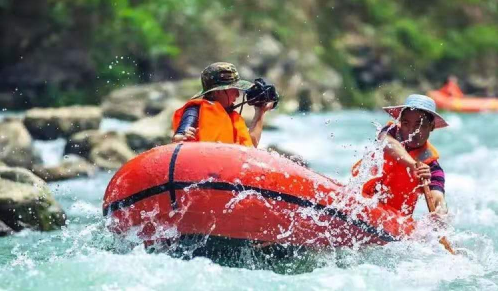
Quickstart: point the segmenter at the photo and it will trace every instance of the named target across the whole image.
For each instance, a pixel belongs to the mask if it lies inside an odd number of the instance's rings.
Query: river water
[[[440,162],[446,173],[446,195],[450,212],[448,238],[463,253],[454,257],[444,250],[435,237],[418,240],[392,243],[382,247],[367,247],[356,250],[345,249],[328,251],[313,256],[320,263],[305,272],[285,274],[255,267],[249,263],[243,268],[226,267],[204,258],[184,260],[161,253],[147,253],[141,246],[129,250],[117,244],[106,230],[101,208],[102,199],[105,188],[113,173],[102,171],[95,176],[50,184],[52,191],[68,215],[68,225],[61,231],[42,233],[27,230],[5,238],[0,238],[0,290],[498,290],[498,210],[498,139],[495,132],[498,127],[498,114],[461,115],[448,113],[444,115],[451,127],[435,131],[431,136],[431,140],[441,154]],[[262,145],[277,144],[282,148],[302,155],[310,164],[313,169],[347,183],[351,165],[360,158],[375,136],[376,126],[387,122],[387,115],[381,112],[341,111],[324,114],[281,116],[272,121],[282,130],[264,132]],[[54,164],[60,161],[64,140],[36,143],[36,147],[42,152],[45,163]],[[103,129],[125,130],[128,124],[113,120],[104,120]],[[414,216],[418,219],[425,219],[427,212],[424,201],[420,200]],[[252,261],[246,256],[240,260]],[[303,263],[296,258],[294,264]]]

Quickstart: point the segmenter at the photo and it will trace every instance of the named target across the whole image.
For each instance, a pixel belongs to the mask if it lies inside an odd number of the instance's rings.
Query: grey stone
[[[102,132],[95,130],[90,130],[88,131],[80,132],[70,137],[65,149],[65,154],[77,154],[89,160],[96,166],[106,169],[117,169],[124,163],[135,156],[135,153],[131,150],[127,144],[125,134],[111,131],[109,132]]]
[[[91,176],[96,172],[96,167],[88,162],[83,158],[79,156],[71,156],[65,155],[63,162],[59,165],[51,167],[47,167],[40,165],[34,166],[32,170],[35,174],[43,179],[48,182],[53,181],[57,181],[70,179],[80,177],[86,177]]]
[[[92,129],[98,129],[102,118],[102,111],[100,107],[88,106],[71,106],[73,107],[53,108],[44,109],[40,108],[35,108],[27,111],[24,121],[25,126],[35,139],[50,140],[62,137],[66,138],[77,132]]]
[[[28,170],[20,168],[0,167],[0,220],[4,222],[8,227],[16,231],[26,228],[43,231],[53,230],[58,229],[65,224],[65,213],[52,196],[49,188],[45,181],[38,177]]]
[[[163,145],[171,142],[172,134],[171,126],[174,110],[172,107],[164,110],[156,116],[142,119],[134,123],[126,133],[126,139],[128,144],[133,150],[141,152],[152,148],[156,146]]]
[[[1,122],[0,123],[0,161],[2,161],[9,166],[31,168],[33,165],[41,162],[40,156],[36,154],[32,145],[32,138],[20,119],[8,118]]]

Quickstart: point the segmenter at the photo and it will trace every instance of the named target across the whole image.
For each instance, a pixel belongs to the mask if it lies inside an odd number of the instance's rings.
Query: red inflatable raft
[[[411,233],[414,228],[413,220],[402,216],[387,206],[379,204],[371,208],[360,204],[353,198],[344,196],[342,185],[295,163],[277,154],[252,148],[216,143],[184,143],[157,147],[136,157],[127,163],[114,175],[106,190],[103,206],[104,215],[110,218],[109,229],[117,234],[137,233],[142,240],[148,242],[171,238],[171,234],[180,235],[201,235],[279,244],[317,247],[332,246],[349,246],[355,244],[383,244],[397,240]]]
[[[440,91],[429,91],[428,96],[432,98],[435,102],[438,108],[438,109],[457,112],[498,112],[498,98],[494,97],[475,97],[469,96],[455,97],[449,96]]]

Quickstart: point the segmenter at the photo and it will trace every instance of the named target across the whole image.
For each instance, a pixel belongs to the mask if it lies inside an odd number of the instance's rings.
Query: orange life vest
[[[218,142],[233,144],[238,144],[246,146],[253,146],[252,140],[244,120],[241,115],[234,111],[229,113],[218,102],[214,102],[203,99],[195,99],[189,101],[181,108],[174,112],[172,126],[174,133],[178,129],[184,112],[188,107],[195,106],[199,106],[199,110],[198,129],[196,137],[196,141]]]
[[[465,95],[464,94],[461,90],[456,82],[450,80],[438,91],[445,95],[449,97],[456,98],[461,98]]]
[[[399,211],[403,214],[409,216],[413,214],[418,197],[422,192],[421,183],[414,175],[409,173],[408,169],[403,165],[390,156],[384,153],[384,161],[382,173],[380,177],[369,180],[363,186],[363,195],[370,197],[378,192],[387,193],[387,197],[380,201]],[[439,155],[435,147],[428,142],[422,147],[409,151],[410,156],[416,160],[424,163],[429,164],[438,159]],[[353,176],[357,175],[361,160],[353,166]]]

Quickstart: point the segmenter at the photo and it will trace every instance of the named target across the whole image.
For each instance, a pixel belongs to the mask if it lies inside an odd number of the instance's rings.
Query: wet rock
[[[81,157],[74,155],[66,156],[61,164],[57,166],[50,167],[46,167],[39,165],[36,166],[32,169],[35,174],[43,179],[48,182],[53,181],[57,181],[70,179],[80,177],[84,177],[93,176],[97,168]]]
[[[65,154],[74,154],[79,155],[91,161],[95,165],[101,168],[108,169],[117,169],[124,163],[135,156],[135,153],[131,150],[127,144],[125,135],[123,133],[113,132],[101,132],[97,130],[91,130],[87,131],[81,132],[70,137],[65,148]]]
[[[0,161],[2,161],[9,166],[31,168],[34,164],[41,163],[41,159],[35,152],[32,145],[32,138],[21,120],[13,118],[8,118],[0,122]]]
[[[10,235],[13,233],[13,230],[9,227],[3,222],[0,219],[0,237]]]
[[[166,110],[173,112],[178,109],[184,106],[186,102],[187,101],[179,100],[181,99],[171,98],[173,99],[163,100],[158,100],[155,102],[148,102],[145,109],[148,115],[151,115],[156,116],[162,112]]]
[[[83,157],[88,159],[91,149],[97,144],[106,138],[106,133],[102,132],[98,130],[85,130],[87,131],[82,131],[74,134],[69,137],[64,150],[65,155],[75,154]]]
[[[20,168],[0,167],[0,221],[16,232],[28,227],[35,230],[46,231],[58,229],[65,224],[65,213],[52,196],[49,188],[45,181],[41,179],[28,170]]]
[[[104,117],[135,121],[145,116],[145,112],[144,110],[146,101],[148,98],[149,94],[154,94],[159,91],[155,90],[155,85],[144,85],[140,86],[128,86],[111,92],[108,96],[104,97],[104,102],[102,103],[103,113]]]
[[[43,109],[39,108],[32,109],[27,111],[24,123],[28,130],[35,139],[50,140],[62,137],[66,138],[75,133],[78,132],[91,129],[98,129],[102,118],[102,111],[99,107],[89,106],[72,106],[74,107],[52,108]]]
[[[112,133],[107,133],[105,140],[95,145],[91,150],[89,156],[89,160],[99,167],[105,169],[112,169],[110,170],[118,169],[125,163],[129,160],[136,156],[135,154],[126,143],[125,138],[121,135]]]
[[[144,117],[158,114],[168,106],[175,102],[171,99],[186,100],[201,89],[201,84],[199,78],[187,79],[175,82],[168,82],[154,83],[146,85],[131,86],[113,91],[108,96],[104,97],[104,101],[102,105],[103,111],[105,117],[134,121],[144,118]]]
[[[466,78],[467,88],[463,88],[468,92],[475,96],[492,97],[498,97],[498,78],[491,75],[491,74],[485,77],[480,75],[475,74],[471,74]]]
[[[149,116],[153,116],[158,114],[167,107],[166,103],[175,98],[177,87],[177,83],[171,82],[166,82],[159,85],[160,91],[157,91],[150,93],[144,105],[144,111],[145,115]],[[177,101],[180,102],[182,101]]]
[[[172,134],[171,126],[174,109],[170,108],[171,109],[166,109],[156,116],[142,119],[132,124],[130,128],[126,133],[127,144],[134,150],[140,152],[150,149],[156,146],[163,145],[171,142]]]
[[[198,77],[193,79],[186,79],[175,82],[171,82],[157,83],[156,85],[158,89],[163,94],[150,94],[145,104],[145,114],[148,116],[154,116],[166,110],[175,110],[183,106],[185,102],[201,90],[201,83]]]
[[[319,60],[315,54],[311,53],[304,53],[293,50],[280,57],[280,60],[267,72],[267,76],[270,83],[274,83],[281,97],[281,107],[284,112],[294,112],[298,110],[306,112],[313,111],[313,112],[326,110],[337,109],[341,107],[338,99],[335,94],[341,89],[343,80],[339,73]]]
[[[272,144],[267,147],[267,150],[271,152],[273,151],[278,153],[282,156],[287,158],[292,161],[304,167],[309,168],[309,163],[301,156],[286,150],[281,149],[278,145]]]
[[[249,55],[248,63],[252,70],[253,70],[259,74],[266,74],[269,68],[279,61],[283,50],[282,44],[270,35],[263,35],[257,40],[256,44],[252,46],[252,51]]]

